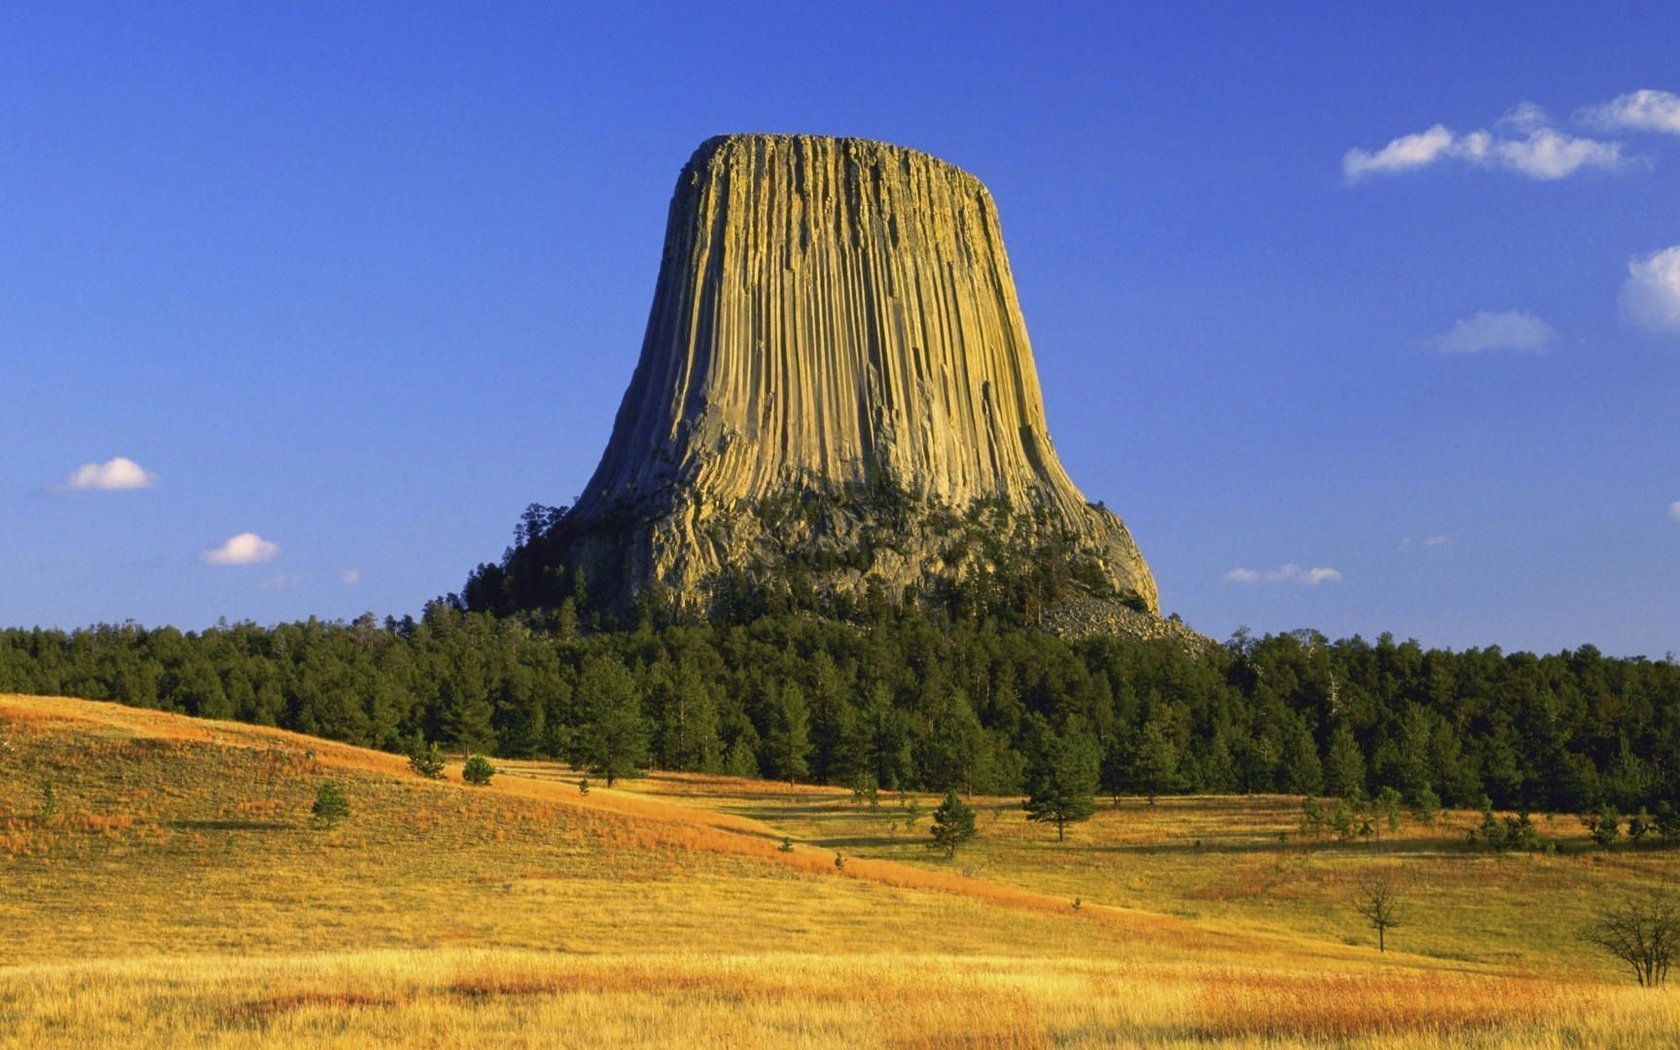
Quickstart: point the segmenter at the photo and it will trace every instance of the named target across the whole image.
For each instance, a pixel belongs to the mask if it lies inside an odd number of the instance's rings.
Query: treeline
[[[1075,642],[995,621],[948,621],[919,607],[878,608],[868,623],[844,623],[790,611],[740,623],[663,623],[646,616],[632,629],[568,636],[438,601],[417,619],[224,625],[198,633],[130,625],[0,632],[0,691],[68,695],[276,726],[368,746],[407,751],[419,739],[507,757],[556,756],[593,764],[727,772],[803,781],[1007,794],[1021,792],[1031,756],[1073,745],[1100,755],[1102,785],[1111,793],[1254,792],[1377,796],[1384,788],[1449,805],[1566,812],[1680,802],[1680,668],[1671,660],[1609,659],[1590,646],[1552,655],[1423,649],[1414,642],[1329,640],[1312,631],[1252,638],[1242,631],[1223,647],[1105,637]]]

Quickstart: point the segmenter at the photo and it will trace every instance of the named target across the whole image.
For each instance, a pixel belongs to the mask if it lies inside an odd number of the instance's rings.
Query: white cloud
[[[1675,522],[1680,524],[1680,499],[1671,503],[1668,508],[1668,516]]]
[[[1290,582],[1306,586],[1315,586],[1321,583],[1343,580],[1342,573],[1331,567],[1318,567],[1304,569],[1293,563],[1288,563],[1275,569],[1262,572],[1247,568],[1233,568],[1224,574],[1223,579],[1227,582],[1249,585],[1264,583],[1271,584]]]
[[[1535,179],[1552,180],[1564,178],[1583,168],[1597,168],[1613,171],[1626,166],[1628,161],[1619,142],[1605,142],[1574,136],[1547,127],[1531,131],[1525,140],[1496,140],[1493,145],[1497,166],[1507,167]]]
[[[1504,137],[1483,129],[1459,135],[1440,123],[1425,131],[1396,138],[1379,150],[1350,149],[1343,155],[1343,174],[1350,183],[1371,174],[1390,174],[1419,169],[1449,159],[1488,169],[1514,171],[1538,180],[1558,180],[1586,168],[1618,170],[1629,164],[1621,143],[1577,136],[1552,128],[1544,111],[1533,103],[1523,102],[1500,119],[1495,127],[1515,132],[1519,137]]]
[[[1371,152],[1356,148],[1348,150],[1343,159],[1343,169],[1346,177],[1351,180],[1373,173],[1386,173],[1404,171],[1426,166],[1441,158],[1453,147],[1456,135],[1443,125],[1438,124],[1424,132],[1403,136],[1393,140],[1380,150]]]
[[[218,547],[202,552],[203,561],[213,565],[248,565],[265,563],[273,560],[279,553],[279,546],[253,532],[244,532],[230,538]]]
[[[352,568],[341,571],[340,576],[341,582],[346,586],[356,586],[362,582],[362,574],[359,569]]]
[[[87,463],[80,466],[55,487],[55,491],[65,492],[76,491],[111,491],[139,489],[154,486],[159,480],[156,474],[148,471],[127,457],[117,456],[103,463]]]
[[[1534,353],[1545,353],[1558,334],[1545,321],[1528,312],[1513,310],[1500,312],[1480,311],[1470,318],[1458,320],[1447,332],[1425,341],[1443,353],[1475,353],[1491,350],[1511,350]]]
[[[1629,275],[1620,292],[1620,305],[1625,316],[1636,324],[1653,331],[1680,333],[1680,244],[1649,255],[1632,259],[1628,264]]]
[[[1530,101],[1524,101],[1519,103],[1500,118],[1496,123],[1495,127],[1510,128],[1520,133],[1526,134],[1548,126],[1552,123],[1548,114],[1542,107]]]
[[[1610,130],[1628,130],[1680,134],[1680,97],[1671,92],[1643,89],[1622,95],[1608,103],[1585,108],[1577,113],[1576,119],[1589,126]]]

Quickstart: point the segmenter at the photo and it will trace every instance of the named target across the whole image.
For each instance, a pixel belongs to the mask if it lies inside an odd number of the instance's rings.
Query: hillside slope
[[[515,763],[487,789],[417,778],[401,758],[269,729],[60,698],[0,697],[0,996],[0,1046],[212,1043],[229,1046],[426,1045],[693,1046],[1246,1046],[1276,1038],[1293,1045],[1412,1047],[1473,1033],[1483,1046],[1650,1044],[1680,1024],[1680,997],[1400,954],[1315,936],[1243,928],[1235,914],[1203,923],[1150,910],[1068,900],[1087,876],[1044,869],[1011,833],[980,857],[1004,878],[982,878],[946,864],[868,858],[893,851],[850,840],[843,871],[833,864],[835,831],[867,820],[832,790],[662,775],[626,791],[579,791],[567,770],[543,763]],[[344,784],[352,814],[333,830],[314,827],[307,814],[317,786],[328,777]],[[1101,855],[1080,846],[1057,854],[1067,864]],[[781,851],[784,826],[800,841]]]

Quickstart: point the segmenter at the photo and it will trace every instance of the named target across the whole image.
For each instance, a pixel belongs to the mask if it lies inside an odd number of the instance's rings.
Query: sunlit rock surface
[[[671,204],[660,271],[641,356],[601,461],[570,519],[601,524],[575,542],[569,560],[632,589],[656,580],[678,596],[701,596],[725,566],[774,572],[789,561],[810,570],[817,586],[854,589],[872,576],[893,587],[994,570],[1000,552],[1066,551],[1103,588],[1156,612],[1156,585],[1125,525],[1109,511],[1088,504],[1067,475],[1049,438],[1037,375],[991,195],[976,177],[923,153],[864,139],[732,134],[704,142],[681,172]],[[996,542],[975,543],[977,529]]]

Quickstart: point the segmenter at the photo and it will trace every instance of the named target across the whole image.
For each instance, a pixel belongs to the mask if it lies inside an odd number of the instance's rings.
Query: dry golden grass
[[[1674,870],[1666,852],[1588,853],[1573,822],[1541,830],[1565,840],[1557,856],[1494,858],[1462,848],[1464,815],[1369,846],[1310,847],[1291,833],[1299,803],[1289,799],[1194,799],[1106,809],[1060,844],[1005,800],[982,800],[981,839],[950,865],[925,850],[927,820],[905,832],[895,798],[874,812],[834,790],[667,773],[579,795],[574,772],[543,763],[511,763],[488,790],[414,777],[403,759],[271,730],[68,700],[0,696],[0,1013],[0,1042],[9,1045],[467,1045],[927,1046],[1569,1046],[1660,1045],[1680,1028],[1680,999],[1636,990],[1574,937],[1594,892],[1642,885]],[[1414,913],[1379,959],[1346,903],[1350,886],[1375,866],[1408,876]],[[329,775],[345,783],[353,815],[330,832],[307,820],[315,788]],[[41,782],[52,782],[57,811],[41,815]]]

